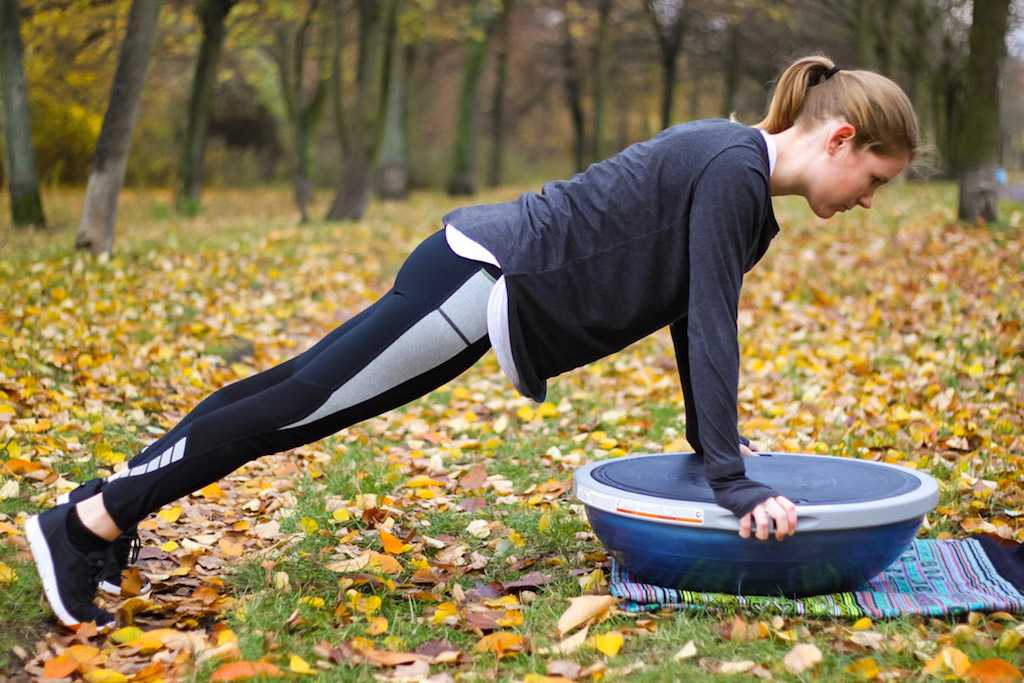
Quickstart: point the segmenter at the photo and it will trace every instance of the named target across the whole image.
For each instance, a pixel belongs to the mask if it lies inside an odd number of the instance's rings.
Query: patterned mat
[[[662,609],[700,609],[717,606],[741,607],[757,611],[815,616],[892,617],[911,614],[937,615],[970,611],[993,611],[1024,612],[1024,586],[1017,582],[1024,571],[1024,547],[986,538],[952,540],[915,540],[893,564],[855,591],[795,599],[779,597],[742,596],[679,590],[636,582],[620,564],[613,559],[610,594],[621,599],[620,608],[630,612],[651,611]]]

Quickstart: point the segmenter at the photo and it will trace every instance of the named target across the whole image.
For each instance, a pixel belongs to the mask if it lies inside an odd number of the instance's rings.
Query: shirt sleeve
[[[774,489],[747,478],[739,446],[740,441],[737,424],[737,400],[739,375],[738,306],[745,262],[768,192],[762,173],[758,172],[742,147],[724,151],[709,164],[695,188],[689,219],[689,290],[687,315],[672,325],[672,337],[675,345],[686,407],[687,439],[705,461],[706,476],[718,503],[740,518],[768,498],[780,495]]]

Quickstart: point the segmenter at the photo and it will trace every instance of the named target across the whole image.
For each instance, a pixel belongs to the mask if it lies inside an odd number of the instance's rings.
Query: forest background
[[[783,0],[765,3],[746,0],[406,0],[198,1],[138,2],[159,8],[125,174],[125,186],[175,188],[174,209],[192,215],[200,209],[202,186],[248,187],[287,182],[293,185],[301,218],[315,188],[338,188],[330,218],[360,218],[371,186],[382,196],[401,197],[410,189],[425,188],[472,196],[480,187],[564,177],[674,123],[733,114],[744,123],[756,123],[765,110],[772,79],[792,58],[821,51],[846,68],[869,68],[892,76],[911,96],[928,140],[935,148],[933,176],[955,178],[962,149],[979,146],[963,139],[978,127],[965,125],[969,100],[981,93],[969,66],[972,3],[961,0]],[[31,122],[31,139],[39,179],[45,188],[86,184],[123,43],[132,33],[128,0],[38,0],[17,4]],[[998,164],[1012,171],[1024,167],[1024,48],[1018,7],[1011,3],[1006,58],[1000,70]]]

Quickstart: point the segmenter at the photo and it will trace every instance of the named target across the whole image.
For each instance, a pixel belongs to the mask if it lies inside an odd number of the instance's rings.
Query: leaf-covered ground
[[[103,603],[117,611],[123,627],[106,637],[56,630],[27,553],[22,521],[79,481],[114,470],[215,388],[291,357],[378,297],[415,243],[435,230],[451,199],[424,193],[403,204],[375,204],[362,223],[295,226],[288,193],[283,190],[210,193],[203,217],[182,221],[169,214],[167,194],[126,192],[120,208],[117,257],[101,262],[69,251],[81,193],[56,193],[47,200],[56,231],[43,235],[0,229],[0,607],[0,675],[98,681],[241,680],[258,675],[349,680],[404,678],[408,680],[698,680],[728,676],[887,680],[929,675],[986,679],[1024,665],[1020,617],[1002,614],[855,622],[722,612],[625,616],[600,598],[570,599],[605,593],[608,562],[570,491],[571,474],[579,464],[626,453],[684,449],[682,403],[670,340],[665,332],[552,383],[548,403],[537,406],[516,395],[490,354],[467,375],[409,406],[298,450],[261,459],[143,522],[142,568],[155,584],[153,595]],[[986,227],[953,224],[954,189],[946,185],[900,185],[881,194],[874,208],[822,223],[794,199],[775,202],[783,229],[763,262],[747,277],[740,321],[742,346],[741,429],[764,449],[823,453],[896,462],[929,471],[942,481],[941,502],[920,533],[941,539],[985,531],[1024,541],[1024,312],[1024,232],[1020,204],[1003,206],[1004,224]],[[558,628],[577,614],[589,631]],[[479,201],[511,196],[508,189]]]

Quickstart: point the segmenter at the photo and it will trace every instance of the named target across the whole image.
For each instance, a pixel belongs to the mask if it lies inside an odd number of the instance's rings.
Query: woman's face
[[[827,128],[826,144],[816,166],[807,200],[813,212],[821,218],[830,218],[838,212],[846,211],[856,206],[870,208],[875,190],[899,174],[910,161],[906,155],[895,157],[883,156],[871,151],[856,148],[853,141],[855,130],[851,124],[844,123]]]

